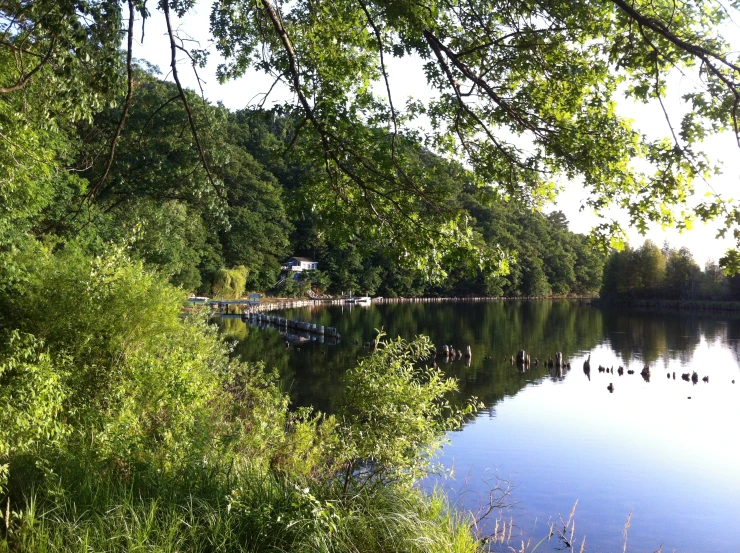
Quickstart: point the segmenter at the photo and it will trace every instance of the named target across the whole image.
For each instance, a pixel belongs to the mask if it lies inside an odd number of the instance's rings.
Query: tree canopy
[[[411,132],[409,123],[424,115],[431,122],[425,141],[435,151],[458,157],[473,171],[475,182],[491,186],[501,195],[536,207],[551,196],[562,178],[580,182],[591,193],[587,203],[601,213],[614,204],[628,211],[631,224],[644,231],[649,221],[686,228],[693,218],[723,217],[728,227],[734,226],[733,208],[717,197],[692,212],[684,207],[697,179],[707,177],[712,167],[697,145],[708,133],[730,129],[738,135],[737,113],[739,69],[735,55],[720,30],[735,7],[701,0],[687,3],[641,1],[507,2],[435,0],[421,4],[412,1],[364,0],[292,2],[230,0],[215,4],[211,13],[212,31],[227,62],[221,69],[223,79],[241,75],[249,68],[263,69],[285,83],[296,97],[289,109],[297,109],[307,122],[302,132],[310,137],[337,193],[345,196],[350,205],[359,195],[366,206],[381,214],[400,210],[396,202],[408,197],[437,200],[420,176],[407,170],[407,159],[397,144]],[[615,100],[624,92],[642,102],[665,97],[668,74],[673,70],[698,72],[702,86],[684,97],[691,111],[676,124],[671,137],[650,141],[615,111]],[[428,85],[438,93],[430,103],[402,105],[392,97],[386,63],[390,57],[416,56],[423,63]],[[618,224],[605,221],[596,234],[619,239]],[[369,84],[378,79],[387,86],[387,98],[373,96]],[[368,135],[367,123],[389,132]],[[648,169],[638,170],[632,160],[646,159]]]
[[[703,0],[678,4],[666,1],[585,0],[566,4],[549,0],[534,1],[431,0],[422,4],[408,0],[315,0],[298,2],[219,0],[211,8],[211,34],[226,61],[220,68],[221,79],[235,78],[254,68],[271,74],[292,92],[293,100],[280,108],[294,120],[290,144],[300,143],[305,163],[310,166],[303,192],[324,233],[337,237],[357,236],[397,250],[399,261],[434,272],[440,270],[444,253],[459,248],[475,249],[469,219],[439,183],[435,165],[423,162],[420,147],[459,161],[468,181],[489,188],[502,198],[538,209],[566,179],[581,184],[589,191],[588,204],[603,214],[613,205],[627,210],[631,224],[644,231],[650,221],[687,228],[693,220],[719,218],[735,233],[739,219],[735,205],[717,196],[690,210],[686,205],[697,179],[706,178],[715,168],[699,148],[707,134],[729,130],[737,136],[740,68],[722,29],[738,6]],[[91,119],[91,115],[118,97],[103,147],[97,150],[97,174],[83,197],[89,205],[121,191],[111,171],[133,109],[150,88],[137,84],[131,52],[135,13],[147,16],[151,8],[163,12],[169,37],[175,85],[168,103],[180,106],[190,139],[184,144],[200,167],[204,202],[224,206],[223,184],[217,170],[221,153],[209,137],[211,118],[200,101],[181,87],[176,60],[185,54],[197,69],[207,54],[178,38],[173,19],[188,16],[193,0],[160,0],[154,8],[140,2],[23,0],[3,4],[0,20],[2,68],[0,95],[8,124],[1,141],[5,168],[24,166],[26,187],[15,176],[3,186],[3,207],[24,204],[37,211],[58,184],[59,172],[71,155],[51,138],[42,144],[32,143],[49,126],[40,120],[44,114],[63,112],[68,125]],[[645,102],[665,98],[670,72],[687,71],[699,76],[699,86],[684,96],[690,111],[673,123],[671,137],[650,140],[616,112],[615,101],[622,93]],[[436,97],[425,104],[394,99],[388,73],[390,57],[417,58]],[[618,223],[606,220],[594,233],[603,245],[620,242]],[[482,252],[479,261],[494,270],[505,258],[495,249]],[[731,252],[722,260],[731,270],[740,267],[740,257]],[[55,94],[40,93],[37,84],[53,82]],[[372,83],[380,81],[387,95],[374,94]],[[122,31],[129,51],[119,52]],[[423,133],[416,124],[422,118],[429,123]],[[30,134],[24,130],[32,119],[38,121]],[[29,117],[18,119],[9,115],[25,111]]]

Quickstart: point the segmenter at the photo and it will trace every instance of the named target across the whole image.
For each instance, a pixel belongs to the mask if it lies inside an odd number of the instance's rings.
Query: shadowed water
[[[223,330],[237,340],[236,353],[249,360],[263,359],[280,370],[282,381],[294,403],[329,411],[343,390],[342,373],[369,351],[363,344],[372,340],[380,327],[391,337],[427,334],[437,345],[450,344],[464,351],[469,344],[473,354],[469,367],[463,358],[439,366],[459,380],[460,398],[476,395],[486,407],[460,431],[452,433],[440,459],[455,478],[426,482],[443,486],[457,505],[476,511],[498,478],[514,486],[508,499],[516,508],[490,515],[489,531],[497,515],[515,523],[511,541],[492,548],[508,551],[531,539],[529,550],[549,532],[547,523],[567,519],[576,500],[575,529],[576,551],[586,535],[586,552],[622,551],[625,520],[632,511],[626,551],[642,551],[713,552],[740,551],[740,447],[738,443],[740,420],[740,319],[732,316],[670,313],[654,314],[600,310],[579,302],[541,300],[530,302],[401,304],[293,310],[287,317],[337,327],[343,338],[339,345],[294,344],[286,350],[285,338],[276,331],[248,327],[239,320],[223,321]],[[572,368],[561,376],[542,365],[521,373],[508,359],[521,348],[541,361],[561,350]],[[536,551],[554,551],[563,544],[554,538]],[[697,371],[697,384],[682,380],[681,375]],[[651,367],[649,382],[639,374],[645,363]],[[591,354],[590,376],[583,372],[583,362]],[[614,370],[614,374],[598,372],[599,364]],[[617,374],[620,364],[626,369],[623,377]]]

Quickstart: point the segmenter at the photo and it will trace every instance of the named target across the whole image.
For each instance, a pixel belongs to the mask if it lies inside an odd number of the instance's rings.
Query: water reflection
[[[268,366],[278,369],[295,405],[311,404],[328,412],[342,389],[341,374],[367,352],[379,328],[392,337],[399,336],[410,339],[421,334],[429,336],[436,345],[449,344],[460,350],[471,347],[471,357],[455,358],[440,356],[437,361],[447,374],[458,378],[461,398],[475,396],[488,405],[546,378],[556,382],[565,378],[565,370],[548,370],[547,359],[561,351],[565,362],[586,355],[598,347],[608,350],[610,361],[600,360],[612,368],[619,366],[620,376],[640,373],[644,365],[666,367],[677,361],[681,366],[690,364],[701,342],[722,344],[740,363],[740,319],[717,320],[714,314],[651,315],[596,309],[578,302],[544,300],[535,302],[451,303],[433,304],[389,304],[363,308],[341,306],[311,307],[288,311],[280,315],[338,328],[344,343],[334,346],[311,343],[297,351],[285,351],[285,336],[274,330],[249,328],[238,319],[227,319],[220,323],[229,337],[238,340],[236,353],[247,360],[264,360]],[[512,371],[511,360],[521,348],[531,353],[532,365]],[[591,366],[583,364],[583,374],[591,382]],[[643,375],[645,381],[650,383],[650,377]]]
[[[441,459],[447,467],[454,467],[474,493],[470,496],[455,495],[464,482],[449,480],[439,482],[463,508],[477,509],[468,497],[486,494],[485,482],[493,473],[516,484],[513,498],[521,507],[514,515],[523,538],[538,541],[547,533],[545,521],[567,515],[578,498],[577,527],[587,538],[586,551],[621,551],[625,516],[633,511],[628,550],[665,550],[714,552],[740,550],[740,527],[735,518],[740,509],[740,448],[735,447],[736,426],[740,421],[740,385],[735,385],[740,357],[740,319],[731,315],[670,313],[661,315],[597,309],[576,302],[542,301],[441,304],[398,304],[375,306],[368,309],[347,308],[303,309],[280,315],[336,327],[344,338],[336,347],[310,343],[298,350],[285,348],[284,339],[275,331],[249,328],[240,321],[223,321],[224,333],[238,341],[235,353],[247,359],[262,359],[279,370],[285,387],[296,405],[310,404],[327,412],[343,392],[342,373],[371,350],[363,346],[382,328],[390,337],[427,334],[439,348],[445,343],[461,350],[471,346],[471,358],[435,358],[441,368],[459,381],[458,401],[476,395],[487,407],[461,431],[453,433]],[[525,350],[533,359],[527,370],[511,362],[519,350]],[[556,352],[562,352],[565,365],[547,367]],[[548,551],[545,543],[537,551]]]

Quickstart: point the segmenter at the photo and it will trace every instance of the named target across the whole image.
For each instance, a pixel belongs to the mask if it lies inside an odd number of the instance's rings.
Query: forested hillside
[[[205,148],[211,153],[210,166],[216,185],[201,168],[198,154],[182,136],[187,127],[186,113],[171,99],[177,95],[176,86],[139,67],[134,74],[136,92],[111,164],[101,162],[107,139],[117,128],[119,113],[116,108],[103,109],[90,120],[56,132],[58,140],[64,142],[70,167],[31,224],[38,236],[76,237],[91,254],[104,243],[129,242],[132,254],[188,291],[216,294],[228,270],[246,267],[246,290],[269,291],[278,282],[281,265],[291,255],[305,255],[319,261],[320,270],[308,276],[302,287],[290,281],[275,292],[291,295],[304,291],[309,283],[321,293],[348,291],[381,296],[444,295],[497,295],[538,296],[594,293],[599,288],[602,260],[585,237],[570,233],[561,212],[546,216],[518,203],[507,202],[489,189],[479,187],[468,171],[433,154],[413,142],[403,143],[407,157],[429,176],[435,191],[449,209],[463,214],[469,221],[473,251],[449,250],[439,262],[440,270],[433,278],[423,269],[403,262],[404,244],[372,235],[363,220],[348,218],[339,230],[331,216],[313,209],[319,172],[310,162],[293,117],[274,111],[253,110],[233,113],[202,101],[192,92],[188,92]],[[493,263],[505,251],[503,267]]]

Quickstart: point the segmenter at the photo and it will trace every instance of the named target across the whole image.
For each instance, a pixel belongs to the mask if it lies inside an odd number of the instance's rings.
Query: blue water
[[[585,552],[623,552],[625,523],[631,512],[627,538],[627,551],[702,553],[740,551],[740,369],[740,320],[732,316],[671,313],[653,314],[602,311],[579,303],[545,301],[442,304],[399,304],[350,309],[295,310],[290,316],[338,327],[344,339],[337,347],[310,343],[285,351],[284,340],[276,331],[242,329],[242,356],[264,358],[282,371],[285,386],[296,404],[312,404],[330,412],[334,398],[342,392],[340,374],[366,352],[361,344],[373,337],[375,328],[408,338],[424,332],[437,344],[470,345],[474,353],[469,367],[463,359],[440,366],[459,380],[462,396],[477,395],[486,407],[460,431],[452,432],[439,460],[451,476],[426,479],[423,486],[443,486],[455,506],[476,512],[485,504],[492,486],[510,486],[506,508],[492,512],[479,529],[491,533],[496,523],[514,521],[510,539],[491,545],[494,550],[519,552],[523,541],[528,552],[549,532],[549,523],[562,529],[561,518],[567,520],[576,501],[574,541],[578,551],[585,535]],[[561,350],[573,368],[561,377],[541,366],[522,374],[507,359],[521,347],[542,360]],[[710,380],[694,384],[681,380],[681,374],[694,371]],[[564,545],[555,535],[536,551],[556,551]],[[652,370],[648,383],[638,373],[647,362]],[[618,365],[636,371],[634,375],[617,376]],[[581,368],[589,354],[592,368],[589,378]],[[600,364],[614,369],[614,374],[597,372]]]

